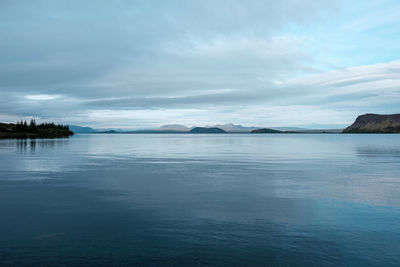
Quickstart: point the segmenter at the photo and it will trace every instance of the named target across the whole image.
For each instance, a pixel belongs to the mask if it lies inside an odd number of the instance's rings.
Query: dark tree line
[[[70,131],[68,125],[56,124],[53,123],[55,122],[37,124],[35,120],[36,119],[31,119],[30,123],[29,124],[25,121],[20,120],[22,121],[16,123],[16,131],[19,132],[28,132],[35,133],[39,131],[40,130],[50,130],[52,129],[57,130]]]

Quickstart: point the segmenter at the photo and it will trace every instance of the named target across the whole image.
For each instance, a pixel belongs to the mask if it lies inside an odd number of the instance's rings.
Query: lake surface
[[[66,139],[18,140],[0,140],[0,265],[72,265],[127,265],[152,266],[156,265],[279,266],[400,266],[400,135],[282,134],[271,135],[229,134],[214,135],[166,134],[105,134],[91,135],[87,134]]]

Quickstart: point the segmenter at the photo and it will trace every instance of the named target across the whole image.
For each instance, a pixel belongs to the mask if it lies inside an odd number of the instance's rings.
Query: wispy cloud
[[[57,99],[61,97],[61,95],[56,95],[40,94],[37,94],[33,95],[26,95],[25,98],[29,100],[42,101],[48,100],[52,100]]]

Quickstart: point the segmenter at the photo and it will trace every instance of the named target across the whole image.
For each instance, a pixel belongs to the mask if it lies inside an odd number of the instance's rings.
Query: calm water
[[[208,135],[142,135],[78,135],[68,139],[48,140],[0,140],[0,265],[164,265],[331,266],[400,266],[400,135]]]

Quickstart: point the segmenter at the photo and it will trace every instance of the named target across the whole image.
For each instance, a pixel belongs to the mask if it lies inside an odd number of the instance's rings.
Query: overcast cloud
[[[257,1],[224,0],[218,1],[56,1],[35,1],[1,0],[0,5],[0,121],[12,121],[34,117],[39,120],[91,126],[99,128],[109,127],[137,129],[171,123],[198,125],[230,122],[244,125],[320,127],[342,127],[352,122],[357,115],[364,113],[400,113],[400,5],[398,1],[342,1],[333,0],[319,1],[305,0]]]

